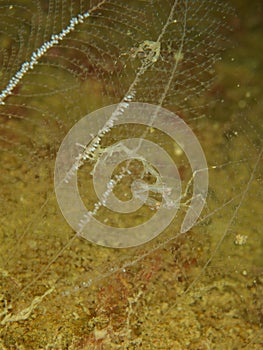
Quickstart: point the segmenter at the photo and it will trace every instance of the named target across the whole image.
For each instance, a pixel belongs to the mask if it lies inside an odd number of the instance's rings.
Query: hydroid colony
[[[32,348],[42,348],[52,343],[63,349],[56,336],[56,324],[51,315],[55,308],[68,328],[62,335],[62,339],[80,337],[77,348],[102,343],[109,347],[109,337],[120,345],[125,333],[129,342],[149,344],[149,339],[143,329],[156,320],[154,315],[175,314],[180,335],[175,339],[174,329],[160,340],[151,332],[151,341],[167,341],[171,349],[180,343],[184,349],[188,340],[196,347],[204,347],[202,331],[208,329],[208,342],[214,337],[223,341],[219,329],[227,329],[224,323],[225,317],[218,319],[220,304],[218,296],[227,296],[228,300],[222,300],[228,318],[233,315],[241,330],[244,320],[238,311],[255,315],[253,331],[260,322],[259,304],[242,307],[239,302],[235,304],[236,289],[246,297],[249,287],[259,293],[258,287],[241,273],[246,270],[251,279],[256,276],[245,257],[256,255],[257,249],[252,242],[258,239],[256,221],[250,234],[242,232],[247,227],[247,211],[243,211],[250,188],[254,188],[248,204],[256,213],[257,183],[257,167],[260,154],[258,137],[248,132],[243,133],[240,121],[225,103],[216,101],[223,91],[215,87],[211,95],[206,95],[214,75],[214,66],[221,58],[230,9],[226,2],[214,1],[55,1],[32,1],[28,6],[26,1],[0,2],[2,12],[1,55],[1,155],[4,164],[1,177],[6,189],[1,195],[3,212],[1,228],[4,252],[10,252],[8,257],[3,253],[1,276],[3,283],[3,307],[2,311],[5,346],[14,338],[19,345],[31,342],[26,337],[37,330],[39,336]],[[55,202],[52,180],[55,156],[64,137],[72,126],[92,111],[113,104],[117,106],[93,136],[90,144],[75,145],[78,156],[64,179],[69,185],[77,171],[80,178],[79,186],[82,197],[94,217],[115,227],[125,227],[145,221],[156,213],[162,201],[169,204],[170,185],[161,182],[157,170],[142,156],[119,167],[107,183],[100,207],[89,182],[103,154],[113,158],[119,153],[135,155],[130,148],[116,147],[114,142],[133,136],[161,143],[177,163],[183,191],[180,201],[171,204],[180,208],[182,213],[189,208],[192,192],[193,174],[181,148],[151,127],[145,128],[131,124],[117,130],[117,121],[132,107],[132,102],[149,103],[157,106],[151,122],[158,119],[158,111],[163,107],[177,113],[194,130],[207,155],[210,184],[206,208],[192,232],[180,237],[181,211],[167,232],[140,248],[120,251],[102,248],[79,238],[65,223]],[[132,217],[124,218],[104,209],[108,196],[113,193],[128,202],[130,193],[126,188],[135,179],[134,192],[141,200],[148,189],[150,194],[142,211]],[[247,244],[241,247],[232,244],[231,236],[235,231],[248,237]],[[187,320],[191,320],[191,335],[178,326],[185,311]],[[206,317],[210,312],[218,324],[214,327],[206,324]],[[122,298],[119,304],[109,296],[117,297],[116,290]],[[236,78],[230,68],[229,82],[235,82]],[[158,335],[167,329],[164,321]],[[47,323],[40,315],[44,309]],[[222,115],[229,121],[221,124]],[[139,182],[141,175],[146,182]],[[178,315],[177,306],[182,308]],[[253,255],[248,253],[253,247]],[[89,333],[95,335],[87,339]]]

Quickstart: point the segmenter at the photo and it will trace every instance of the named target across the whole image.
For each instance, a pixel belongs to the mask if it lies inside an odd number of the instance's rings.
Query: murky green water
[[[262,72],[262,6],[260,1],[231,1],[237,16],[231,10],[228,19],[231,33],[223,25],[222,35],[231,39],[222,41],[227,48],[215,66],[215,80],[208,91],[201,93],[198,82],[212,73],[208,69],[195,79],[185,74],[178,76],[178,81],[186,85],[179,91],[174,84],[164,103],[165,107],[177,113],[194,131],[205,152],[209,173],[209,188],[207,202],[199,221],[189,232],[180,235],[179,228],[188,206],[186,201],[170,226],[155,239],[140,247],[119,250],[102,247],[77,237],[60,212],[54,192],[53,177],[56,153],[66,133],[84,115],[103,106],[118,102],[134,78],[134,71],[143,57],[128,59],[127,55],[134,55],[134,48],[122,52],[118,63],[112,59],[119,49],[132,46],[132,37],[127,31],[127,42],[121,44],[119,30],[137,18],[141,28],[136,35],[141,40],[157,33],[167,15],[170,1],[156,7],[156,26],[143,25],[145,18],[135,11],[140,6],[147,6],[146,2],[126,2],[134,10],[123,19],[115,1],[116,21],[110,22],[114,35],[114,45],[104,48],[112,57],[102,54],[101,61],[97,61],[100,46],[108,44],[106,24],[112,8],[101,10],[103,18],[91,17],[95,30],[102,31],[106,41],[100,42],[92,31],[88,40],[83,31],[78,32],[59,49],[54,48],[14,91],[1,108],[0,148],[1,152],[0,195],[1,217],[0,237],[1,245],[0,285],[1,309],[0,348],[6,349],[262,349],[262,333],[262,205]],[[10,47],[19,42],[16,36],[17,28],[21,28],[19,35],[28,39],[32,47],[37,47],[50,36],[43,28],[56,32],[65,27],[66,20],[86,8],[83,2],[72,4],[71,12],[66,9],[61,21],[59,2],[54,1],[53,24],[39,25],[39,29],[22,24],[35,13],[44,13],[39,22],[47,20],[48,6],[41,1],[41,11],[36,11],[37,7],[22,1],[11,4],[0,1],[0,14],[3,18],[2,25],[1,48]],[[187,160],[165,136],[152,130],[148,135],[152,141],[161,143],[177,159],[180,176],[185,187],[191,177]],[[107,212],[100,213],[99,218],[113,225],[131,226],[144,220],[158,208],[156,195],[154,208],[146,207],[136,216],[121,217]],[[161,69],[150,73],[146,84],[138,86],[139,100],[153,103],[162,83]],[[90,192],[91,179],[87,178],[91,169],[86,165],[80,172],[80,188],[88,206],[96,203]],[[9,73],[14,73],[21,62],[30,56],[31,48],[20,52],[17,48],[13,55],[9,52]],[[171,48],[168,34],[162,65],[168,69]],[[146,129],[123,127],[124,137],[143,133]],[[117,192],[120,197],[129,197],[128,182]],[[118,130],[109,135],[108,142],[121,136]],[[97,42],[97,46],[91,44],[85,57],[85,41]],[[184,89],[191,92],[193,96],[183,94]],[[1,64],[7,64],[3,54]],[[66,63],[61,61],[61,55],[66,57]],[[16,54],[20,59],[11,61]],[[2,72],[3,80],[9,77]],[[82,50],[69,49],[80,46]],[[127,62],[126,68],[120,62]],[[170,76],[166,71],[165,80]]]

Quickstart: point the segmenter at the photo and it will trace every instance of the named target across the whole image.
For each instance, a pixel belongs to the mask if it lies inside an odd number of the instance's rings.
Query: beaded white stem
[[[2,91],[0,95],[0,104],[3,105],[5,104],[4,100],[11,95],[13,90],[19,83],[23,78],[28,71],[33,69],[35,65],[37,65],[39,61],[49,49],[53,47],[63,40],[67,35],[75,30],[76,26],[83,23],[85,19],[89,17],[92,12],[96,10],[102,5],[104,4],[106,0],[102,0],[98,5],[94,7],[89,11],[82,14],[79,14],[75,17],[71,18],[69,25],[58,34],[53,34],[50,40],[45,42],[36,50],[32,54],[29,60],[24,62],[21,67],[14,75],[9,81],[6,87]]]

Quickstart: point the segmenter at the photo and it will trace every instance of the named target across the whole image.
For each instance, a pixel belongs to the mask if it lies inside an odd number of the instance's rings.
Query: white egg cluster
[[[5,104],[4,100],[7,96],[11,95],[14,89],[29,70],[34,68],[34,67],[48,50],[56,45],[66,37],[69,33],[74,31],[77,25],[84,22],[84,20],[90,16],[90,12],[85,12],[84,14],[80,14],[76,17],[71,18],[69,25],[58,34],[52,35],[49,41],[43,43],[41,47],[40,47],[35,51],[32,54],[29,61],[24,62],[21,67],[10,80],[8,84],[5,89],[1,92],[0,97],[0,104]]]

